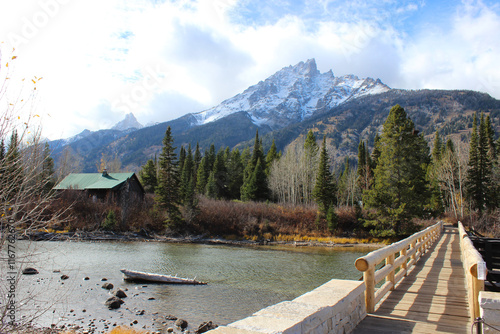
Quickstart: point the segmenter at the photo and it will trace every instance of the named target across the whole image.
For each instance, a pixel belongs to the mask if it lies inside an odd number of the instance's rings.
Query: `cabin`
[[[82,191],[90,198],[95,201],[99,200],[113,202],[119,204],[133,203],[144,199],[145,192],[143,187],[135,173],[109,173],[105,170],[101,173],[78,173],[70,174],[57,184],[53,189],[57,191]]]

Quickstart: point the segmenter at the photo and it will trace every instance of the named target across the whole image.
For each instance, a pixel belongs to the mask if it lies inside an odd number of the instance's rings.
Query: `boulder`
[[[116,309],[120,308],[121,304],[125,303],[124,302],[123,300],[118,297],[114,296],[109,298],[108,298],[105,303],[106,306],[110,309]]]
[[[62,280],[66,280],[70,277],[67,275],[63,275],[59,278]]]
[[[108,283],[104,283],[102,286],[102,288],[108,290],[112,290],[114,286],[112,285],[114,284]]]
[[[206,332],[210,330],[212,330],[218,327],[219,326],[215,324],[211,321],[209,321],[201,324],[195,331],[196,334],[198,334]]]
[[[175,322],[175,324],[176,326],[182,328],[180,329],[184,329],[187,328],[188,324],[189,323],[185,320],[181,319],[177,319]]]
[[[29,267],[24,269],[23,268],[22,274],[27,275],[32,275],[37,274],[39,273],[37,269]]]
[[[114,297],[115,296],[121,298],[126,298],[127,296],[125,292],[121,289],[118,289],[113,292]],[[110,284],[109,282],[108,284]]]

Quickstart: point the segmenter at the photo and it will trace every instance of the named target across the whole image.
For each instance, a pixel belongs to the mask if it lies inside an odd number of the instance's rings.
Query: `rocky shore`
[[[66,286],[71,286],[63,308],[54,307],[54,310],[47,309],[49,315],[54,314],[50,317],[41,317],[35,320],[38,326],[26,326],[19,333],[72,333],[87,334],[110,333],[115,327],[123,326],[135,329],[140,333],[164,334],[169,333],[187,334],[191,333],[200,334],[219,326],[211,321],[205,321],[200,324],[189,323],[189,319],[183,319],[171,314],[163,314],[154,307],[156,298],[151,295],[155,284],[140,283],[124,285],[122,280],[113,281],[103,277],[82,277],[64,274],[58,271],[50,273],[34,269],[28,274],[24,274],[22,284],[27,290],[46,289],[59,290]],[[26,306],[32,310],[48,307],[42,302],[37,302],[34,297]],[[30,316],[25,315],[22,322],[28,321]]]
[[[378,248],[384,245],[376,243],[364,243],[360,244],[352,243],[346,244],[342,243],[307,241],[275,241],[263,239],[258,241],[248,240],[229,240],[222,238],[217,238],[202,236],[186,236],[182,237],[176,236],[167,236],[150,233],[146,231],[136,232],[125,232],[119,233],[100,231],[89,232],[83,231],[65,232],[61,233],[49,232],[32,232],[21,235],[19,239],[38,241],[90,241],[94,242],[107,241],[129,242],[136,241],[156,242],[185,243],[216,245],[251,246],[268,245],[278,245],[300,247],[352,247],[357,246]]]

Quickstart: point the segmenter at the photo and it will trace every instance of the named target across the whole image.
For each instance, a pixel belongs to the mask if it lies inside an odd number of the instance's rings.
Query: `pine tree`
[[[157,167],[153,159],[149,159],[145,165],[142,168],[139,173],[139,175],[140,179],[145,191],[149,193],[150,193],[154,192],[158,184],[157,179]]]
[[[199,146],[199,143],[197,142],[194,155],[194,159],[195,169],[197,170],[201,161],[202,157]]]
[[[277,151],[274,139],[273,138],[272,144],[266,156],[266,169],[265,171],[267,176],[269,176],[270,171],[272,163],[276,160],[279,159],[279,155]]]
[[[192,202],[192,198],[188,198],[191,194],[189,187],[194,183],[192,182],[194,171],[194,161],[191,146],[189,143],[188,149],[185,155],[183,167],[181,172],[180,185],[180,194],[183,204],[187,203]]]
[[[216,199],[218,196],[216,180],[214,174],[213,170],[212,172],[209,173],[209,177],[208,177],[205,189],[205,195],[210,198]]]
[[[205,190],[209,175],[209,173],[207,173],[208,168],[207,167],[207,157],[203,157],[199,165],[197,173],[196,182],[196,191],[200,194],[205,194]]]
[[[319,148],[316,142],[316,138],[312,130],[313,129],[309,130],[304,143],[304,146],[306,154],[306,158],[308,158],[315,157],[319,149]]]
[[[163,146],[159,161],[159,170],[158,185],[156,189],[156,199],[159,207],[165,210],[166,216],[165,222],[169,228],[178,229],[180,226],[181,221],[182,223],[180,212],[178,207],[181,202],[181,199],[179,193],[179,174],[177,156],[173,144],[174,140],[171,134],[171,129],[169,125],[163,140]]]
[[[260,158],[257,161],[256,166],[253,172],[248,179],[243,185],[241,191],[242,200],[247,201],[263,201],[267,200],[269,196],[268,193],[267,181],[266,177]]]
[[[374,142],[374,148],[371,157],[371,161],[372,163],[370,167],[372,171],[375,170],[376,167],[378,163],[378,159],[379,159],[381,153],[379,147],[378,143],[379,143],[381,137],[380,137],[378,133],[375,135]]]
[[[46,194],[50,192],[55,185],[54,174],[55,173],[54,168],[54,160],[51,156],[50,148],[48,143],[45,143],[43,155],[42,171],[41,176],[41,183],[43,191]]]
[[[487,143],[487,153],[489,158],[491,162],[495,162],[498,153],[496,147],[494,139],[495,133],[491,121],[490,116],[489,114],[486,118],[485,129],[485,135]]]
[[[374,186],[363,195],[364,201],[367,206],[377,209],[377,217],[371,223],[379,230],[392,230],[396,235],[403,232],[402,225],[409,222],[413,217],[422,216],[429,197],[426,176],[427,167],[430,161],[429,154],[429,149],[425,140],[422,135],[418,135],[415,129],[414,124],[400,105],[392,107],[384,125],[382,134],[376,145],[376,149],[380,152],[374,172]]]
[[[215,161],[216,155],[215,148],[214,144],[211,144],[211,145],[208,152],[205,153],[206,162],[206,166],[207,178],[209,174],[213,169],[213,166]]]
[[[185,146],[181,146],[179,151],[178,168],[179,171],[182,171],[184,167],[184,163],[186,158],[186,151],[184,147]]]
[[[318,170],[316,180],[313,191],[313,197],[317,203],[319,207],[319,214],[318,219],[325,217],[330,208],[336,204],[336,187],[333,181],[333,177],[330,171],[329,160],[328,154],[326,148],[326,137],[323,137],[323,143],[320,150],[320,155],[319,159]]]
[[[214,194],[217,199],[225,198],[229,198],[228,191],[228,185],[229,181],[228,178],[228,174],[225,162],[225,151],[220,150],[216,156],[213,168],[213,174],[215,185],[215,190]]]
[[[477,210],[480,214],[487,208],[492,209],[496,204],[496,197],[495,186],[493,183],[493,164],[491,159],[494,154],[494,145],[491,144],[492,140],[490,134],[493,130],[488,128],[487,123],[484,118],[484,114],[481,114],[480,124],[478,124],[477,115],[474,115],[472,132],[470,141],[469,158],[469,169],[467,173],[466,190],[467,196],[471,203],[473,209]],[[491,127],[491,123],[488,125]]]
[[[441,159],[443,146],[442,143],[441,137],[440,136],[438,130],[436,130],[435,135],[433,146],[432,154],[432,158],[433,162],[435,165],[438,164]]]
[[[241,187],[243,184],[243,176],[244,166],[242,162],[240,151],[236,147],[231,153],[227,168],[228,172],[229,183],[228,188],[229,194],[229,198],[234,199],[241,199]]]
[[[267,184],[267,177],[265,173],[265,158],[259,138],[257,129],[256,133],[252,155],[244,171],[243,182],[241,190],[241,195],[243,200],[267,200],[269,195],[269,190]],[[263,174],[256,175],[253,180],[251,180],[255,172]],[[254,183],[257,182],[257,185],[248,183]],[[254,187],[258,188],[254,192]],[[257,168],[258,162],[260,166]]]

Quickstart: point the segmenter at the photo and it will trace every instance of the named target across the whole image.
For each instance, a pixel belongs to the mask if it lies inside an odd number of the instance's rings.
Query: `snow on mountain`
[[[245,111],[256,125],[266,124],[273,128],[280,128],[292,123],[301,121],[317,112],[325,111],[350,99],[369,94],[378,94],[391,89],[378,79],[367,78],[361,79],[353,75],[347,75],[340,77],[335,77],[331,70],[325,73],[320,73],[313,58],[305,62],[301,62],[294,66],[285,67],[264,81],[250,87],[243,92],[227,100],[223,101],[220,105],[193,115],[196,121],[195,125],[201,125],[220,119],[233,113]]]
[[[63,145],[68,145],[79,140],[84,138],[92,134],[92,131],[91,131],[87,129],[84,130],[78,134],[69,138],[61,140]]]
[[[114,125],[111,129],[114,130],[124,131],[132,128],[139,129],[143,127],[143,125],[139,123],[133,114],[134,113],[128,113],[123,120]]]

